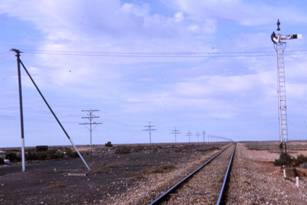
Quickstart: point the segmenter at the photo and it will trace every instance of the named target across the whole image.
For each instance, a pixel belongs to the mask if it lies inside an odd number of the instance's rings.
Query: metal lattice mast
[[[277,28],[276,33],[274,32],[272,33],[271,38],[274,44],[274,46],[277,56],[277,86],[278,104],[278,108],[279,130],[279,136],[281,143],[281,151],[286,154],[287,150],[286,143],[288,139],[288,135],[287,114],[287,105],[286,88],[285,65],[284,60],[284,56],[286,45],[286,44],[285,40],[298,39],[302,37],[301,35],[297,34],[286,35],[282,35],[280,31],[280,22],[278,18],[277,24]]]
[[[286,141],[288,140],[288,136],[287,115],[287,108],[286,87],[285,70],[284,57],[284,53],[286,46],[286,42],[280,42],[274,46],[277,56],[277,85],[278,105],[278,109],[279,129],[279,135],[282,146],[283,151],[286,152]]]

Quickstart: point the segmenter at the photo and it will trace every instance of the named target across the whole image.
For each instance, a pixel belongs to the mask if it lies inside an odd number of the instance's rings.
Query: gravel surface
[[[92,171],[85,176],[68,176],[68,173],[79,174],[85,174],[85,170],[80,159],[70,159],[41,161],[37,161],[27,164],[28,168],[26,173],[20,173],[20,165],[13,165],[8,167],[0,166],[0,204],[19,204],[29,204],[29,205],[42,204],[111,204],[123,194],[128,193],[140,184],[153,180],[151,184],[147,183],[148,189],[155,185],[158,179],[161,179],[169,173],[177,172],[177,167],[179,168],[191,163],[207,154],[214,147],[198,143],[196,144],[164,144],[142,145],[125,145],[115,146],[110,148],[102,147],[96,149],[92,158],[86,157],[89,161]]]
[[[226,168],[234,147],[229,148],[199,172],[178,190],[173,194],[171,196],[168,201],[162,204],[174,205],[172,204],[214,204],[216,202],[223,179]]]
[[[298,189],[295,185],[295,179],[293,178],[284,179],[283,177],[282,170],[278,167],[274,166],[271,160],[278,157],[277,152],[274,157],[270,151],[271,150],[264,151],[250,150],[243,144],[238,144],[235,158],[232,170],[229,187],[227,195],[227,204],[242,204],[246,205],[253,204],[270,204],[275,205],[289,204],[294,205],[307,204],[307,188],[306,177],[300,177],[300,186]]]
[[[84,173],[85,170],[79,159],[40,161],[29,163],[27,173],[20,173],[20,165],[13,165],[8,167],[0,166],[0,204],[30,204],[93,204],[140,205],[147,204],[153,199],[199,165],[211,155],[219,150],[211,146],[198,144],[166,144],[149,146],[143,145],[126,145],[109,148],[97,148],[90,163],[92,170],[85,176],[68,176],[67,173]],[[307,204],[307,169],[297,168],[300,179],[300,187],[296,188],[294,176],[284,179],[281,168],[273,165],[272,161],[278,157],[278,143],[262,142],[256,143],[238,143],[227,195],[227,204],[241,204],[245,205],[254,204],[289,204],[294,205]],[[214,204],[217,190],[219,190],[222,180],[218,170],[227,164],[224,157],[224,163],[222,159],[213,162],[205,168],[206,172],[200,172],[198,178],[192,178],[190,183],[181,188],[185,196],[174,194],[167,204]],[[291,142],[289,148],[289,153],[294,155],[303,154],[307,151],[307,143]],[[217,176],[221,179],[216,180]]]
[[[158,196],[161,192],[166,190],[184,176],[185,176],[206,160],[212,155],[218,151],[217,149],[206,152],[200,155],[191,156],[189,161],[185,163],[181,163],[176,165],[176,169],[166,173],[154,173],[146,175],[146,179],[138,182],[136,186],[129,187],[128,192],[117,195],[109,199],[108,204],[121,205],[141,205],[150,203],[151,200]]]

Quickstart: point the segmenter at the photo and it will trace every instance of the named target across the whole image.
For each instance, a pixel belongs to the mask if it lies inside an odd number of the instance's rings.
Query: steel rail
[[[218,199],[216,203],[216,205],[220,205],[225,203],[225,195],[227,188],[228,183],[230,178],[230,175],[232,167],[233,161],[235,154],[236,148],[236,144],[230,159],[228,163],[227,169],[226,169],[223,181],[223,183],[220,189]]]
[[[219,152],[213,155],[202,164],[193,171],[191,172],[186,176],[181,179],[174,185],[167,190],[168,191],[163,192],[156,198],[147,205],[157,205],[161,203],[166,200],[169,196],[170,194],[174,192],[184,184],[190,180],[193,176],[201,170],[207,165],[220,155],[227,149],[232,145],[230,145],[226,147]]]

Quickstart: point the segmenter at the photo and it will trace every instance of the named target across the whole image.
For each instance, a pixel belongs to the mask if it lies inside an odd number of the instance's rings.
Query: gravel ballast
[[[173,194],[171,196],[167,202],[163,203],[168,205],[179,204],[214,204],[217,200],[218,196],[227,166],[229,160],[235,146],[231,146],[219,156],[201,170],[195,175],[186,183]]]
[[[262,150],[259,151],[247,149],[245,145],[239,143],[238,145],[231,175],[229,187],[227,195],[227,204],[244,204],[248,205],[257,204],[270,204],[275,205],[289,204],[294,205],[307,204],[307,188],[306,177],[300,177],[300,186],[298,189],[295,185],[295,178],[284,179],[281,168],[273,165],[272,159],[279,157],[277,152],[273,156],[271,152]]]

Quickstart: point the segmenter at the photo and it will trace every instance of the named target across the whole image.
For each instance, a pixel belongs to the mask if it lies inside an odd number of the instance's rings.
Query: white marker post
[[[296,180],[296,187],[299,188],[299,177],[297,175]]]

